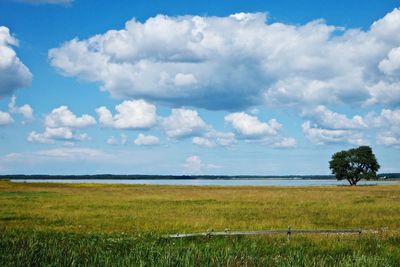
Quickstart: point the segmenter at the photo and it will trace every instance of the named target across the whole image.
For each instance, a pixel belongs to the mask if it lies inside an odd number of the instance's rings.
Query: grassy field
[[[148,265],[159,266],[218,265],[225,266],[256,265],[285,266],[302,265],[325,266],[345,265],[352,266],[398,266],[400,262],[400,185],[347,187],[208,187],[117,185],[12,183],[0,180],[0,266],[23,265],[66,265],[107,266]],[[163,239],[162,234],[226,229],[235,230],[284,229],[289,226],[295,229],[348,228],[361,228],[365,230],[361,237],[357,235],[297,235],[289,243],[285,236],[196,238],[184,240]]]

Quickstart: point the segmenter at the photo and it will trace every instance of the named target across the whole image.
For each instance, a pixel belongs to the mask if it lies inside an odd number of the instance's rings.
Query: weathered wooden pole
[[[292,231],[291,230],[291,226],[288,227],[287,238],[289,242],[291,239],[291,235]]]

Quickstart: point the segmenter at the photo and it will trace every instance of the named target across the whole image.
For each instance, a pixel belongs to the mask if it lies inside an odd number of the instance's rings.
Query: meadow
[[[400,262],[400,185],[309,187],[217,187],[70,184],[14,183],[0,180],[0,266],[66,266],[187,266],[196,265],[231,266],[398,266]],[[193,232],[236,230],[285,229],[289,226],[295,229],[363,229],[363,234],[320,234],[294,235],[291,241],[287,241],[285,235],[241,237],[206,237],[182,239],[163,238],[165,234]]]

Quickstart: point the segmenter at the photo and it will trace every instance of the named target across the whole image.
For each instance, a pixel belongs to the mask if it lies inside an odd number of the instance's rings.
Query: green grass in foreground
[[[207,187],[155,186],[43,184],[15,183],[0,181],[0,266],[189,266],[198,265],[223,266],[400,266],[400,186],[326,187]],[[362,228],[366,231],[361,235],[294,235],[292,241],[288,242],[285,236],[229,237],[195,238],[181,240],[161,238],[164,233],[204,231],[208,229],[221,230],[228,228],[234,230],[284,229],[290,224],[293,228]]]
[[[150,235],[139,236],[121,235],[101,235],[97,234],[87,235],[66,233],[50,233],[32,232],[28,233],[8,231],[0,233],[0,265],[5,266],[397,266],[400,261],[400,237],[383,238],[371,237],[347,237],[339,236],[322,238],[309,238],[302,236],[295,237],[290,242],[281,237],[221,237],[172,240]]]

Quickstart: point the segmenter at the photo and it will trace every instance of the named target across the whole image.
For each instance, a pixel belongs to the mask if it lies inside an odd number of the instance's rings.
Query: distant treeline
[[[75,179],[79,180],[98,179],[116,179],[123,180],[146,179],[274,179],[272,178],[279,179],[335,179],[335,176],[331,175],[285,175],[279,176],[275,175],[269,176],[247,175],[226,176],[224,175],[124,175],[102,174],[96,175],[1,175],[0,179],[18,179],[22,180],[27,179]],[[383,173],[378,175],[379,178],[386,179],[391,179],[400,178],[400,173]]]
[[[400,173],[384,173],[376,175],[380,178],[387,179],[396,179],[400,178]]]

